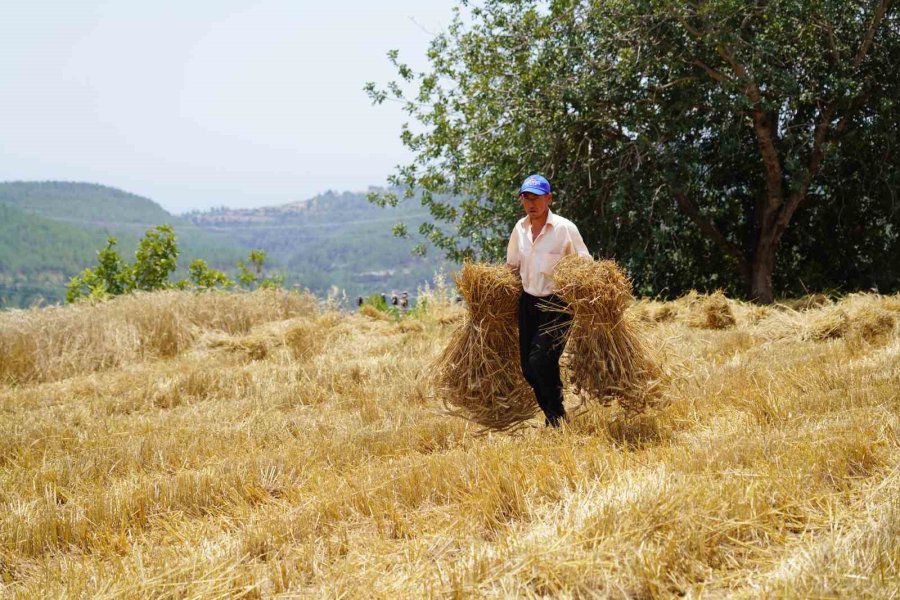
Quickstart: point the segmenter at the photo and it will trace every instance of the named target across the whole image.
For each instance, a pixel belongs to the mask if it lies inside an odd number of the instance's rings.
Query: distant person
[[[550,182],[540,174],[528,176],[521,185],[518,198],[526,215],[513,228],[507,250],[507,264],[520,272],[523,288],[519,303],[519,335],[520,361],[523,375],[534,391],[537,402],[545,415],[545,424],[556,427],[565,419],[562,384],[559,365],[571,319],[570,314],[541,307],[547,303],[563,309],[565,303],[556,295],[552,275],[556,264],[563,255],[577,254],[590,258],[590,254],[576,226],[570,221],[552,212],[550,208],[553,199]]]

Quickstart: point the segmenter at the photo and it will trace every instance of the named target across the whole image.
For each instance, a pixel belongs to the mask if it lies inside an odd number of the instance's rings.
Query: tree
[[[216,288],[228,288],[233,286],[234,282],[223,272],[212,268],[202,259],[195,259],[189,266],[189,281],[197,288],[203,290],[208,290]]]
[[[130,267],[125,263],[115,249],[117,242],[116,237],[108,236],[106,248],[97,252],[98,264],[95,269],[85,269],[78,275],[71,278],[67,286],[66,295],[66,300],[71,303],[80,298],[87,297],[94,299],[101,299],[111,295],[123,294],[129,288],[130,274]]]
[[[174,231],[170,225],[160,225],[148,230],[140,241],[135,256],[135,261],[131,269],[130,291],[135,290],[151,291],[169,287],[169,275],[176,270],[179,252]]]
[[[115,249],[117,242],[116,238],[109,236],[106,248],[98,252],[98,266],[93,269],[89,268],[71,278],[67,286],[66,301],[71,303],[83,298],[104,299],[109,296],[121,295],[136,290],[150,291],[170,287],[169,276],[176,268],[178,252],[174,231],[170,226],[162,225],[148,230],[140,241],[133,265],[127,265]]]
[[[266,252],[260,249],[254,249],[249,252],[247,262],[241,260],[237,262],[238,272],[238,280],[244,287],[251,288],[255,285],[262,288],[282,287],[285,278],[281,275],[277,274],[264,278],[262,277],[266,256]]]
[[[900,156],[896,125],[900,112],[900,82],[895,65],[900,63],[900,24],[894,1],[801,0],[745,1],[619,0],[589,1],[487,0],[472,10],[468,26],[460,17],[431,43],[429,71],[416,73],[390,53],[401,80],[381,89],[370,83],[367,89],[374,102],[399,99],[418,126],[404,125],[400,137],[416,158],[393,175],[390,182],[420,196],[436,221],[457,225],[453,236],[429,222],[419,232],[454,258],[479,255],[499,259],[518,210],[514,187],[528,172],[541,171],[557,184],[558,209],[578,222],[591,249],[600,254],[618,256],[630,271],[639,291],[676,293],[690,287],[722,287],[766,303],[774,300],[776,283],[782,291],[799,292],[807,275],[819,286],[897,286],[898,213],[893,198]],[[466,197],[458,208],[436,198],[445,192]],[[860,230],[828,231],[831,225],[848,221]]]

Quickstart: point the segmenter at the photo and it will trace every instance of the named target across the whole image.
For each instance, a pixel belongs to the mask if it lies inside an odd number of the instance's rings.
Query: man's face
[[[531,192],[523,192],[519,197],[523,209],[528,216],[533,219],[540,219],[546,216],[548,212],[549,206],[552,200],[552,194],[537,195]]]

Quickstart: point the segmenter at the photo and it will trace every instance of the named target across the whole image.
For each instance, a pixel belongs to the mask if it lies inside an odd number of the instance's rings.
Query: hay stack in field
[[[690,310],[688,318],[688,326],[704,329],[725,329],[735,325],[736,319],[727,299],[720,290],[689,304]]]
[[[851,326],[854,333],[867,342],[876,342],[887,338],[891,336],[895,330],[897,319],[892,312],[873,304],[860,306],[856,311]]]
[[[807,294],[799,298],[782,300],[778,304],[796,311],[807,311],[826,306],[832,303],[830,297],[823,293]]]
[[[638,414],[659,400],[663,373],[652,357],[631,316],[625,312],[631,300],[631,283],[613,261],[596,261],[575,255],[562,257],[555,269],[554,276],[558,294],[568,305],[567,311],[573,315],[567,348],[571,382],[576,392],[584,392],[601,403],[609,404],[615,399],[626,413]]]
[[[877,343],[885,341],[893,335],[898,321],[893,311],[884,309],[884,297],[870,294],[854,294],[847,297],[837,304],[818,311],[810,318],[803,339],[819,341],[848,338],[869,343]]]
[[[844,337],[849,330],[850,326],[850,319],[846,311],[842,307],[834,306],[822,310],[813,315],[808,322],[807,329],[803,337],[806,339],[816,341],[822,341]]]
[[[436,391],[451,414],[463,417],[487,428],[501,430],[510,429],[533,417],[538,410],[533,391],[522,376],[518,352],[518,331],[517,327],[518,303],[521,287],[518,277],[504,266],[466,263],[456,278],[456,284],[468,307],[468,312],[461,326],[453,334],[447,346],[436,362]]]

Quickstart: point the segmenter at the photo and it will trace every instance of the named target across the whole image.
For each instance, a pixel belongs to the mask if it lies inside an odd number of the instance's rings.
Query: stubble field
[[[671,303],[640,301],[631,308],[671,380],[662,409],[626,420],[616,407],[586,407],[560,432],[533,425],[514,433],[485,434],[461,419],[446,416],[432,392],[429,368],[464,312],[434,292],[427,311],[398,320],[380,313],[341,315],[297,294],[261,290],[250,294],[154,293],[94,305],[0,313],[0,597],[37,597],[512,597],[895,597],[900,585],[900,296],[852,295],[834,302],[812,297],[788,306],[760,308],[715,296],[691,295]]]

